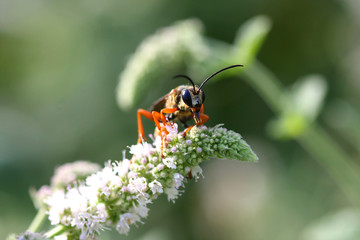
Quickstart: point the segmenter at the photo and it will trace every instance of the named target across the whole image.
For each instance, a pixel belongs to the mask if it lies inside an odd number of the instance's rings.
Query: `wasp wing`
[[[155,111],[159,112],[163,109],[165,108],[167,99],[168,98],[168,94],[164,96],[159,99],[153,103],[149,110],[151,111]]]

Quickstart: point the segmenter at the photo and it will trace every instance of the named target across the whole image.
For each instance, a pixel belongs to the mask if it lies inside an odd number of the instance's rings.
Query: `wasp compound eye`
[[[186,105],[187,104],[190,107],[192,107],[192,97],[189,91],[190,90],[185,89],[184,91],[183,89],[182,95],[182,99]]]

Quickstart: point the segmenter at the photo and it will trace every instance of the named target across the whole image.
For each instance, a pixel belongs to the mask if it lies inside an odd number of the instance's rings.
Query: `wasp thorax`
[[[201,107],[205,99],[205,96],[203,90],[198,90],[184,89],[181,94],[182,99],[184,103],[190,107]]]

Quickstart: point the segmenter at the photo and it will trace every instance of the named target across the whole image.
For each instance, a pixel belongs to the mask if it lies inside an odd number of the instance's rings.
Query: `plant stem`
[[[351,201],[360,208],[360,192],[358,189],[360,182],[360,172],[358,168],[352,160],[346,154],[320,126],[310,125],[306,130],[306,132],[298,137],[298,141],[314,158],[318,159],[321,164],[326,168],[329,173],[336,181]]]
[[[265,67],[265,66],[255,59],[250,65],[246,67],[245,71],[243,73],[246,78],[248,82],[259,95],[264,98],[265,102],[276,114],[281,114],[284,108],[285,103],[289,100],[285,93],[285,92],[281,83],[273,73]]]
[[[44,208],[40,208],[37,213],[35,217],[28,228],[27,231],[32,232],[37,232],[43,223],[46,218],[46,210]]]
[[[360,183],[360,171],[349,156],[338,146],[324,130],[315,124],[311,124],[309,123],[305,131],[295,139],[322,165],[333,178],[343,191],[354,204],[360,207],[360,191],[357,190]],[[278,79],[263,65],[259,61],[255,60],[243,73],[249,84],[256,90],[269,106],[276,114],[281,114],[285,104],[290,101],[282,85]]]
[[[51,238],[61,233],[65,230],[65,227],[62,225],[57,225],[57,226],[45,233],[45,235],[47,238]]]

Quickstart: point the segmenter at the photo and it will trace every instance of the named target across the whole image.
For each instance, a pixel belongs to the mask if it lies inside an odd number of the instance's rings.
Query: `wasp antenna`
[[[191,83],[193,87],[193,88],[195,92],[195,85],[192,79],[189,77],[185,75],[177,75],[172,78],[184,78],[188,79]]]
[[[204,84],[210,79],[221,72],[231,68],[238,67],[243,67],[243,65],[231,65],[231,66],[224,68],[214,73],[203,81],[199,88],[200,90]]]

